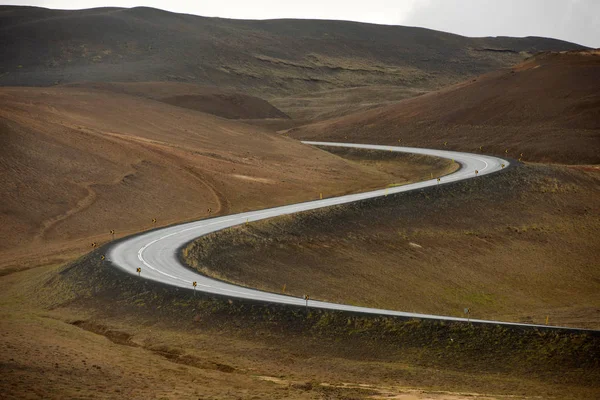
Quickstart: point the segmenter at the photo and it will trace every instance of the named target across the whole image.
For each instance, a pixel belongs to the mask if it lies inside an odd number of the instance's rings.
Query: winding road
[[[131,274],[137,275],[137,268],[141,268],[141,278],[162,282],[174,286],[193,290],[193,282],[197,282],[196,290],[216,294],[261,301],[304,306],[307,302],[302,298],[260,291],[231,284],[210,278],[195,272],[183,265],[178,258],[178,253],[183,246],[203,235],[240,224],[288,214],[358,201],[437,185],[437,178],[430,180],[384,189],[307,202],[197,221],[164,228],[126,238],[110,247],[108,253],[108,259],[115,266]],[[490,156],[449,151],[404,147],[377,145],[319,142],[302,142],[309,145],[328,146],[381,150],[426,155],[452,159],[462,166],[457,171],[441,178],[441,183],[445,183],[469,179],[496,172],[509,165],[508,161]],[[469,321],[465,318],[423,314],[353,306],[319,301],[308,300],[309,307],[394,316],[453,321]],[[469,322],[511,325],[516,326],[547,327],[544,325],[537,325],[470,319]]]

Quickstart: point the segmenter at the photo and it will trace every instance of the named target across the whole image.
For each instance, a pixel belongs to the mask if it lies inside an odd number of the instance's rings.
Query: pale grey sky
[[[57,9],[76,9],[109,6],[129,7],[146,6],[177,12],[208,16],[245,19],[299,18],[348,20],[383,24],[417,26],[470,36],[541,36],[557,38],[596,48],[600,46],[600,0],[371,0],[367,1],[345,0],[214,0],[210,1],[202,0],[193,1],[179,0],[79,0],[0,0],[0,4],[31,5]]]

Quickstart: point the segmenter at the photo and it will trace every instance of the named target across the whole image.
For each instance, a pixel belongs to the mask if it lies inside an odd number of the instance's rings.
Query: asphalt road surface
[[[181,247],[201,236],[226,228],[263,219],[352,202],[438,185],[437,178],[429,180],[401,186],[284,206],[202,220],[159,229],[127,238],[110,247],[108,254],[109,261],[115,266],[133,275],[138,275],[137,268],[141,268],[141,278],[158,281],[174,286],[193,290],[193,282],[197,282],[196,290],[211,293],[268,302],[306,306],[305,298],[295,297],[245,288],[210,278],[190,270],[179,261],[178,252]],[[405,147],[375,145],[317,142],[303,142],[310,145],[348,147],[419,154],[452,159],[460,164],[461,168],[455,172],[441,178],[441,184],[467,179],[475,179],[480,176],[496,172],[509,165],[508,161],[496,157],[458,152]],[[308,300],[309,307],[385,315],[453,321],[468,321],[468,319],[353,306],[319,301]],[[544,326],[540,325],[523,324],[469,319],[471,322],[526,326]]]

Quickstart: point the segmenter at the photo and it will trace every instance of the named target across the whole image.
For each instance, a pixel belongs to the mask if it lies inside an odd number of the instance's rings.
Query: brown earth
[[[263,99],[228,90],[224,90],[216,87],[206,87],[193,84],[173,82],[152,82],[120,83],[111,82],[109,83],[81,83],[65,85],[69,87],[87,88],[142,97],[189,109],[203,112],[230,119],[245,119],[249,120],[260,119],[288,119],[287,115]]]
[[[0,10],[0,86],[41,86],[86,81],[106,82],[159,81],[175,81],[230,88],[260,97],[290,95],[326,90],[374,85],[399,86],[407,88],[437,88],[520,62],[525,56],[541,51],[577,50],[584,47],[575,44],[553,39],[534,37],[521,38],[501,37],[471,38],[415,27],[389,26],[339,21],[299,20],[233,20],[172,13],[146,7],[124,8],[102,8],[82,10],[54,10],[32,7],[2,6]]]
[[[575,164],[600,164],[600,53],[596,51],[553,53],[542,54],[512,68],[488,74],[436,92],[401,101],[393,105],[331,119],[289,130],[295,138],[366,143],[397,144],[400,139],[403,145],[420,147],[441,148],[447,142],[447,149],[505,155],[526,160]]]
[[[404,99],[418,96],[426,93],[431,90],[416,88],[408,88],[401,86],[386,86],[375,85],[369,86],[312,92],[282,97],[274,97],[270,99],[271,103],[284,110],[294,121],[281,121],[282,124],[287,124],[289,128],[320,120],[328,119],[395,103]]]
[[[573,163],[597,163],[597,68],[593,57],[583,61],[571,54],[543,56],[520,66],[415,99],[414,113],[426,108],[432,97],[450,98],[437,106],[447,125],[437,127],[433,110],[422,127],[405,115],[398,121],[377,111],[350,114],[420,94],[513,64],[540,50],[580,50],[578,45],[545,38],[467,38],[420,28],[392,27],[337,21],[239,21],[175,14],[148,8],[63,11],[7,6],[0,7],[0,85],[57,85],[49,88],[0,88],[0,355],[0,391],[6,398],[249,398],[338,399],[361,398],[439,399],[548,397],[589,399],[598,397],[598,336],[373,318],[219,299],[165,287],[125,275],[101,260],[102,248],[65,267],[64,262],[111,238],[158,226],[215,215],[301,201],[401,183],[452,170],[453,166],[438,160],[337,150],[335,155],[268,132],[345,114],[341,121],[303,128],[300,132],[333,137],[397,143],[396,128],[407,129],[402,144],[439,146],[451,134],[466,151],[478,147],[477,140],[489,142],[490,152],[503,152],[509,142],[513,156],[524,148],[528,157]],[[279,290],[283,280],[290,292],[362,303],[389,304],[454,312],[469,302],[475,315],[539,322],[550,313],[550,322],[598,327],[597,211],[597,166],[569,169],[540,167],[517,169],[512,180],[478,180],[475,185],[405,196],[407,208],[399,208],[394,198],[249,226],[251,238],[232,230],[208,239],[208,250],[223,270],[245,250],[250,262],[259,260],[257,250],[273,251],[273,258],[260,265],[273,273],[269,285],[257,263],[247,265],[258,286]],[[464,101],[458,91],[471,89],[472,106],[479,111],[445,115],[446,108]],[[352,299],[338,284],[365,280]],[[406,283],[396,278],[400,259],[409,270]],[[508,104],[480,95],[483,90],[509,97]],[[229,244],[230,255],[218,254],[213,244]],[[376,298],[368,295],[368,285],[386,288]],[[448,285],[437,306],[430,293]],[[282,261],[301,268],[298,274],[274,264]],[[516,94],[502,89],[517,76]],[[539,78],[547,91],[537,91],[531,82]],[[373,112],[376,119],[351,125]],[[304,282],[306,268],[314,275],[311,283]],[[423,277],[435,277],[427,285],[418,289]],[[505,295],[510,286],[517,288],[513,299]],[[453,226],[438,213],[450,215]]]
[[[199,239],[184,251],[189,263],[205,274],[242,285],[299,296],[308,293],[312,298],[348,304],[461,317],[466,306],[471,309],[471,317],[543,324],[547,316],[552,325],[600,328],[600,236],[599,209],[600,175],[597,169],[534,165],[510,167],[506,172],[417,192],[393,195],[380,199],[263,221],[218,232]]]
[[[375,317],[323,311],[207,296],[190,290],[177,290],[123,273],[99,258],[104,249],[98,249],[67,267],[50,266],[16,272],[0,279],[0,350],[2,354],[0,384],[4,398],[184,398],[237,399],[241,398],[344,399],[383,398],[464,400],[469,399],[541,398],[586,399],[598,397],[600,336],[586,333],[553,332]]]
[[[117,237],[153,227],[152,219],[156,217],[158,226],[225,213],[248,210],[318,198],[320,191],[328,196],[383,186],[396,180],[392,175],[353,163],[290,139],[272,134],[258,128],[142,97],[87,88],[56,87],[52,88],[4,88],[0,90],[0,187],[1,209],[0,266],[18,268],[52,262],[68,259],[90,247],[91,242],[106,242],[112,238],[109,231],[115,229]],[[147,86],[124,86],[128,89],[147,91]],[[152,91],[158,92],[156,84],[152,84]]]

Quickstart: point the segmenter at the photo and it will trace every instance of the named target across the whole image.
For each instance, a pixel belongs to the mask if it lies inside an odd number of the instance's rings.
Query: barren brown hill
[[[600,163],[600,54],[597,50],[584,52],[544,53],[514,67],[485,75],[442,90],[399,102],[393,105],[307,125],[290,131],[296,138],[372,143],[403,144],[409,146],[441,148],[447,142],[448,149],[499,154],[519,158],[523,152],[523,160],[548,161],[570,164]]]
[[[0,10],[0,85],[50,85],[83,81],[175,81],[234,88],[246,93],[278,95],[372,85],[387,85],[426,88],[436,88],[519,62],[527,55],[546,50],[575,50],[583,46],[557,40],[537,37],[517,38],[504,37],[470,38],[421,28],[377,25],[352,22],[312,20],[232,20],[179,14],[143,7],[129,9],[105,8],[66,11],[29,7],[3,6]]]
[[[537,166],[515,166],[498,174],[423,191],[405,193],[374,200],[268,220],[219,232],[200,238],[185,251],[190,264],[205,274],[243,285],[298,296],[308,293],[312,298],[340,303],[441,315],[463,316],[463,309],[469,306],[473,318],[492,319],[544,324],[547,316],[552,325],[600,328],[600,268],[597,261],[600,251],[600,203],[596,200],[600,189],[600,169],[591,167]]]
[[[287,115],[263,99],[230,90],[225,90],[215,87],[206,87],[193,84],[173,82],[151,82],[119,83],[111,82],[109,83],[79,83],[66,85],[70,87],[90,88],[109,92],[120,93],[152,99],[173,105],[207,113],[230,119],[244,119],[248,120],[272,118],[287,119]]]
[[[59,259],[67,259],[96,241],[100,243],[111,239],[110,230],[116,230],[116,236],[151,228],[153,217],[161,225],[214,215],[318,198],[320,192],[330,195],[385,185],[395,180],[391,175],[341,159],[293,140],[268,133],[255,127],[142,97],[86,88],[53,87],[49,88],[4,88],[0,90],[0,218],[1,228],[0,253],[1,265],[25,266],[28,259],[50,262],[53,254],[60,254]]]
[[[379,85],[371,85],[359,87],[327,90],[280,97],[270,98],[270,102],[282,110],[294,120],[292,121],[278,121],[282,127],[295,127],[321,120],[330,119],[395,103],[401,100],[424,94],[432,90],[424,88],[408,88],[403,86]]]

